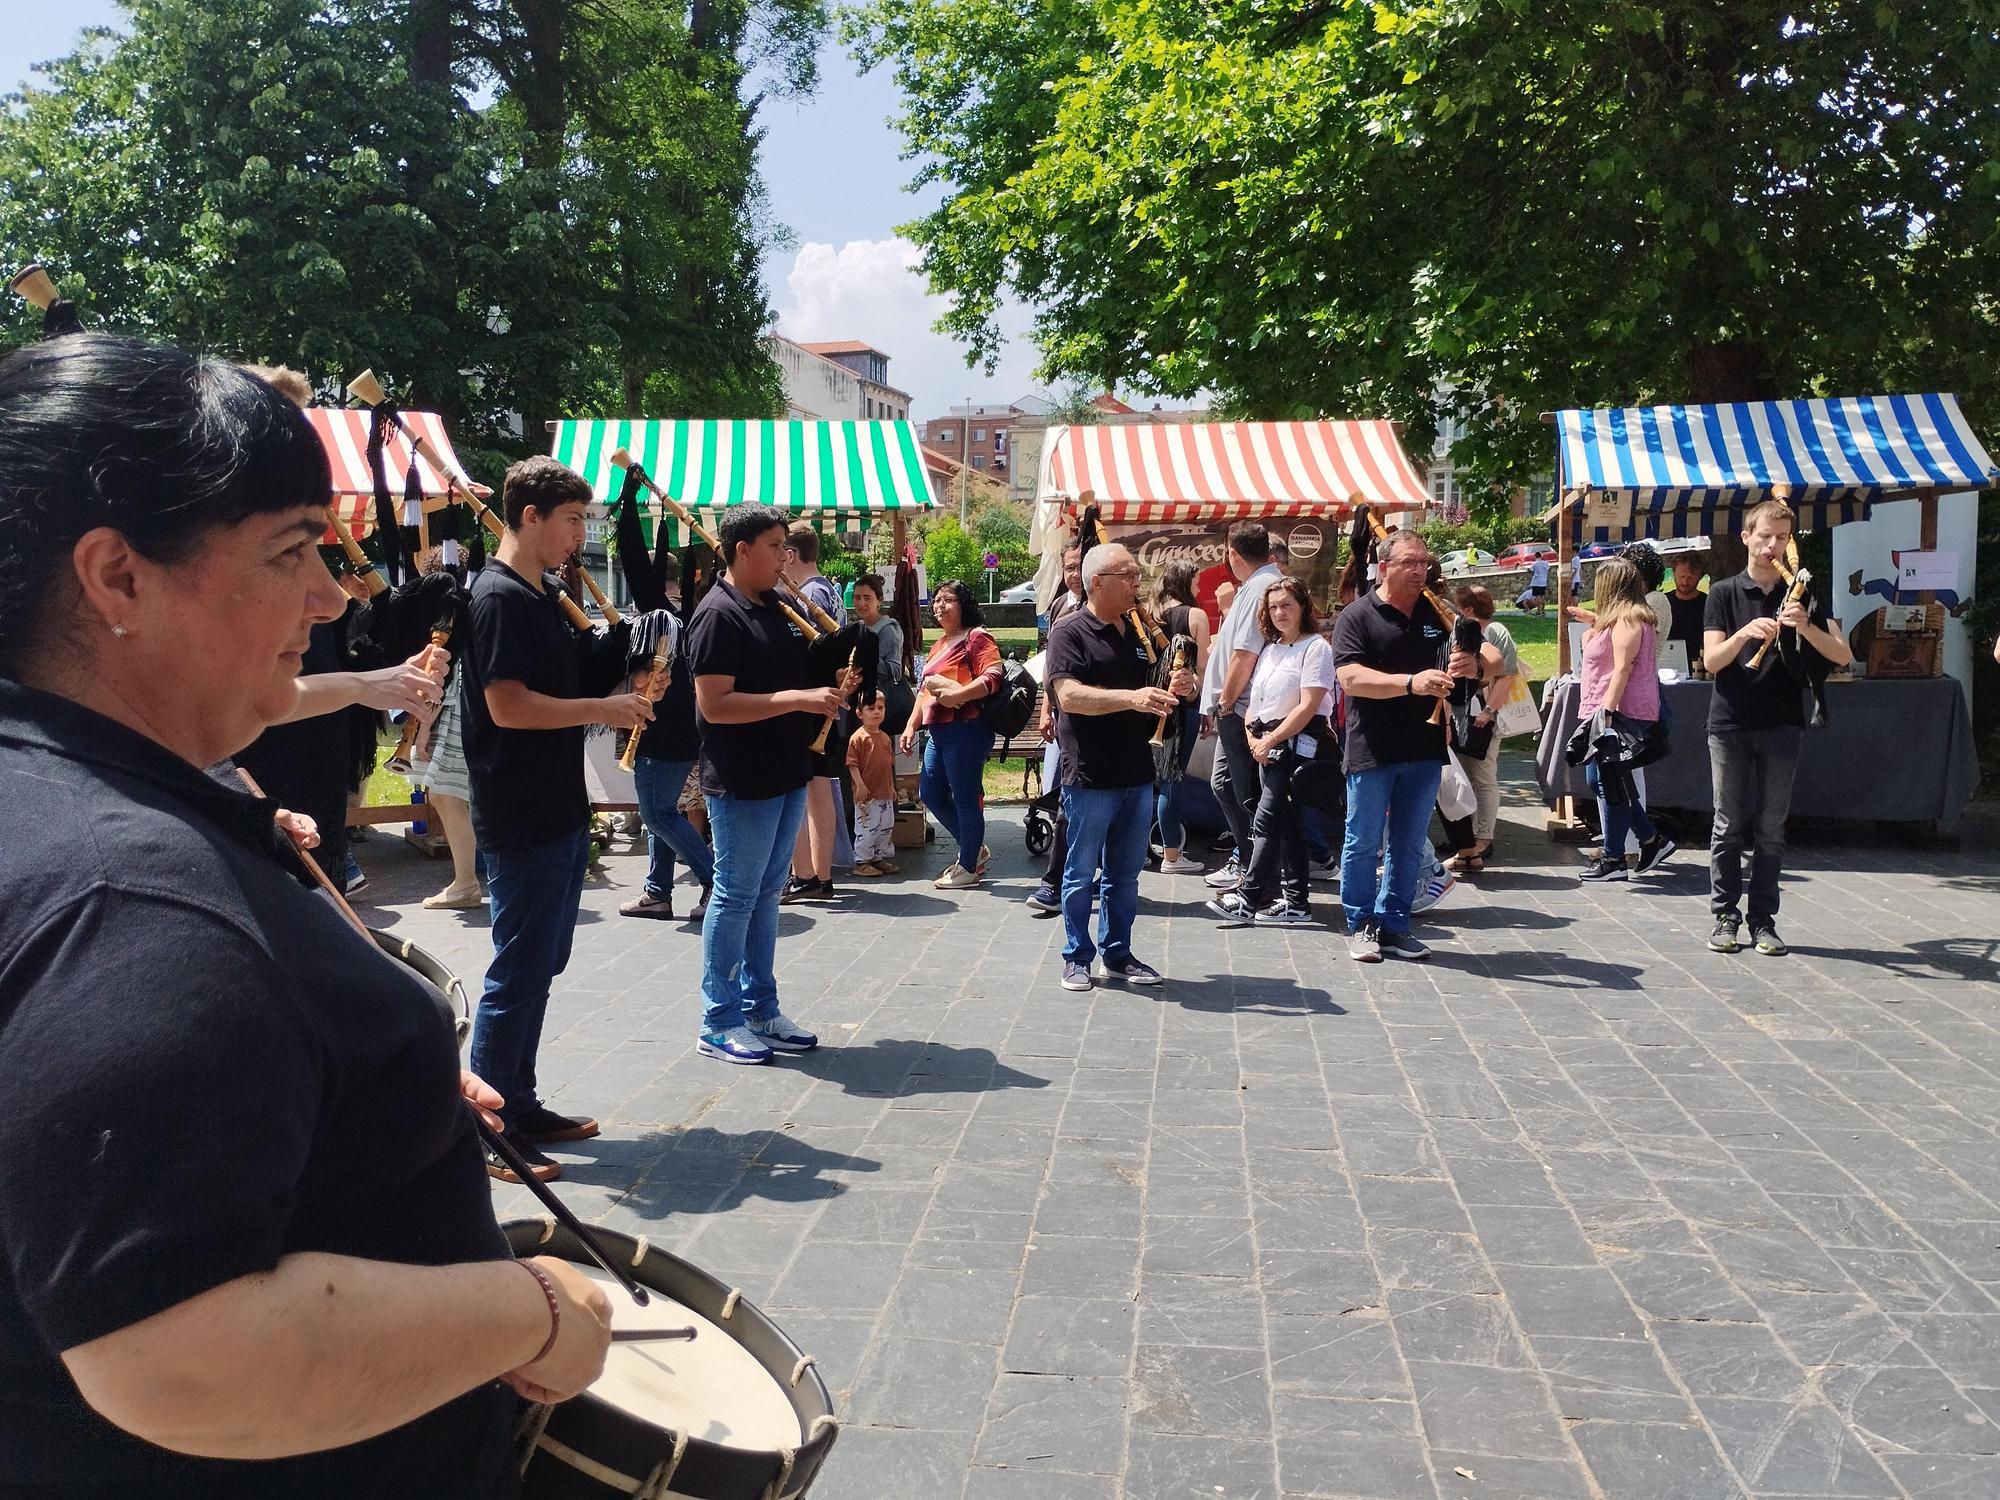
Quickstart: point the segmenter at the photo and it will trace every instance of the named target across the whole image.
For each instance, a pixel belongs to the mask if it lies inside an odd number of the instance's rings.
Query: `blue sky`
[[[894,85],[883,71],[861,78],[842,48],[830,44],[821,55],[821,88],[809,102],[767,101],[761,118],[766,134],[762,162],[774,217],[790,232],[791,243],[766,255],[765,274],[780,331],[805,340],[863,339],[891,355],[891,379],[911,393],[913,415],[932,415],[961,400],[1011,399],[1032,388],[1033,349],[1018,337],[1010,342],[994,377],[966,369],[960,348],[928,327],[942,306],[910,268],[914,248],[895,237],[895,226],[917,216],[927,204],[903,190],[912,173],[888,120],[899,107]],[[18,87],[35,63],[68,52],[85,26],[118,24],[123,15],[113,0],[68,0],[56,5],[0,0],[0,92]],[[1025,318],[1014,318],[1009,331],[1025,328]]]

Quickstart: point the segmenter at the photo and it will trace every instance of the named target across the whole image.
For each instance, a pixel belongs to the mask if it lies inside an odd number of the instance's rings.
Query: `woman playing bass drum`
[[[0,1475],[0,1493],[61,1497],[495,1497],[508,1494],[517,1397],[557,1401],[582,1391],[601,1370],[610,1336],[606,1295],[560,1259],[515,1260],[495,1221],[469,1097],[490,1108],[498,1096],[460,1072],[452,1024],[423,984],[296,880],[272,828],[273,806],[203,775],[293,710],[308,632],[345,604],[318,553],[331,487],[325,451],[302,413],[263,381],[229,365],[126,339],[85,334],[17,351],[0,364],[0,1040]]]

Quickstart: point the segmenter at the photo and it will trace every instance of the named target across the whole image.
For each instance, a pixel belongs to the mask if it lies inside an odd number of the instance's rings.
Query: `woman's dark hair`
[[[1259,604],[1256,619],[1260,632],[1268,642],[1279,642],[1282,638],[1270,616],[1270,603],[1274,595],[1285,593],[1297,602],[1300,612],[1300,637],[1316,633],[1318,626],[1316,611],[1304,581],[1289,577],[1281,577],[1269,586]]]
[[[935,607],[936,596],[949,592],[958,602],[961,625],[967,629],[979,626],[983,623],[978,604],[972,590],[963,582],[953,579],[939,584],[934,591],[933,611]]]
[[[1196,580],[1198,569],[1192,561],[1177,561],[1167,565],[1161,576],[1158,588],[1158,596],[1161,601],[1192,606],[1196,604]]]
[[[879,573],[863,573],[856,577],[853,584],[855,589],[867,588],[873,591],[879,601],[886,597],[884,578]]]
[[[1624,546],[1617,555],[1635,566],[1648,592],[1659,590],[1665,577],[1665,564],[1660,552],[1648,541],[1637,541]]]
[[[733,566],[739,545],[753,544],[771,530],[785,530],[789,524],[786,513],[774,507],[758,504],[747,504],[726,508],[716,530],[723,567],[727,569]]]
[[[11,677],[70,573],[66,560],[78,539],[98,527],[115,528],[144,558],[168,567],[188,560],[211,532],[259,515],[330,502],[332,480],[324,447],[300,408],[264,381],[225,361],[203,358],[169,346],[87,332],[21,348],[0,362],[0,675]]]

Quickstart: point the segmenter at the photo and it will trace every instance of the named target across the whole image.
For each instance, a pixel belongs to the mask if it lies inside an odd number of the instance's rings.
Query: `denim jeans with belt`
[[[505,1102],[498,1112],[509,1128],[537,1103],[536,1060],[552,984],[569,960],[590,845],[587,827],[548,841],[483,850],[494,951],[474,1021],[469,1067],[502,1095]]]
[[[1409,931],[1410,908],[1418,881],[1431,862],[1427,831],[1440,780],[1441,762],[1427,760],[1404,762],[1352,772],[1347,775],[1347,818],[1341,865],[1341,896],[1349,932],[1373,921],[1388,935]],[[1377,874],[1377,856],[1381,856],[1380,880]]]
[[[958,864],[969,872],[977,869],[985,832],[983,804],[983,768],[995,737],[983,718],[971,718],[928,725],[920,775],[920,797],[925,807],[935,814],[959,847]]]
[[[713,884],[713,857],[705,840],[679,807],[679,799],[695,761],[661,759],[641,754],[635,760],[635,781],[642,820],[648,832],[649,867],[644,886],[645,896],[657,900],[669,896],[674,881],[676,855],[687,864],[705,889]]]
[[[1751,930],[1774,920],[1778,910],[1786,825],[1803,732],[1798,726],[1783,726],[1756,730],[1735,729],[1709,735],[1714,813],[1710,845],[1711,909],[1714,916],[1742,915],[1742,857],[1746,841],[1752,850],[1747,915]]]
[[[1152,786],[1147,783],[1127,788],[1101,789],[1071,785],[1063,788],[1063,806],[1068,829],[1068,845],[1060,892],[1066,939],[1064,961],[1088,965],[1099,951],[1109,960],[1121,960],[1130,953],[1132,928],[1137,909],[1139,874],[1145,860],[1151,824]],[[1094,895],[1099,906],[1096,944],[1090,938],[1090,917]]]
[[[802,788],[765,800],[710,795],[706,800],[714,841],[714,882],[703,926],[703,1032],[712,1033],[777,1015],[779,1008],[774,964],[780,897],[790,873],[792,851],[805,808],[806,790]]]

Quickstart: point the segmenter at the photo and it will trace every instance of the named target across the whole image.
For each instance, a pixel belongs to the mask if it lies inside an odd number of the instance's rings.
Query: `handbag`
[[[1346,783],[1340,739],[1324,718],[1311,722],[1283,751],[1290,767],[1288,790],[1293,803],[1331,814],[1342,814],[1346,799]],[[1300,750],[1300,741],[1308,738],[1313,742],[1312,752],[1308,755]]]

